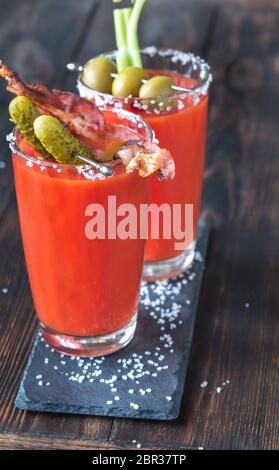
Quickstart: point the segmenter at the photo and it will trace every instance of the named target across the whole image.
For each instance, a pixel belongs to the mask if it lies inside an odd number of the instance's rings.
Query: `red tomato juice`
[[[193,96],[189,95],[182,101],[185,107],[181,110],[158,115],[152,115],[142,112],[138,112],[150,125],[154,131],[160,146],[169,150],[174,160],[176,174],[174,180],[159,182],[156,177],[152,177],[150,202],[159,205],[164,203],[173,204],[193,204],[193,241],[195,240],[200,209],[204,166],[207,120],[208,96],[200,96],[200,101],[195,104]],[[160,261],[175,257],[181,253],[175,250],[175,238],[164,239],[162,233],[162,226],[159,240],[149,238],[146,245],[145,261]],[[194,80],[176,73],[166,73],[174,78],[177,85],[188,88],[195,84]],[[186,224],[182,217],[182,228]]]
[[[107,210],[108,196],[117,196],[117,207],[124,203],[131,203],[138,209],[140,204],[148,204],[151,179],[140,177],[137,173],[127,174],[120,163],[112,178],[89,180],[77,172],[75,166],[60,165],[56,168],[33,163],[14,152],[13,162],[18,208],[26,262],[35,306],[40,321],[50,329],[68,335],[89,337],[109,334],[125,326],[136,312],[142,273],[145,239],[123,240],[119,239],[89,240],[85,234],[85,226],[90,218],[85,216],[85,208],[92,203],[99,203]]]

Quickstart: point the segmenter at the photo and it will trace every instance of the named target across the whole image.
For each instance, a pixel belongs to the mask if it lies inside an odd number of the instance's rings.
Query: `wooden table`
[[[6,111],[9,98],[1,82],[1,160],[7,163],[0,171],[0,449],[53,449],[132,448],[134,439],[142,443],[142,448],[275,449],[279,447],[279,328],[278,324],[279,228],[278,200],[279,194],[279,127],[279,2],[260,0],[217,1],[201,0],[149,0],[141,27],[142,45],[154,44],[190,50],[206,58],[212,66],[215,79],[211,94],[207,160],[202,211],[213,221],[214,227],[195,331],[181,414],[177,421],[168,423],[78,416],[41,414],[21,411],[15,408],[13,403],[32,344],[36,323],[25,267],[19,230],[10,159],[5,136],[10,127]],[[83,61],[100,52],[114,47],[109,0],[77,0],[0,0],[0,56],[28,80],[45,82],[48,86],[74,88],[74,78],[65,71],[65,64],[71,60]],[[216,388],[229,380],[219,395]],[[209,383],[206,388],[199,387],[205,379]]]

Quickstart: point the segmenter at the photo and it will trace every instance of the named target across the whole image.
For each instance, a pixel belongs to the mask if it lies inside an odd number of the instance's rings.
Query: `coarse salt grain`
[[[208,383],[205,379],[200,385],[201,388],[203,388],[207,387]]]
[[[130,406],[136,410],[139,409],[139,405],[135,403],[131,402],[130,405]]]

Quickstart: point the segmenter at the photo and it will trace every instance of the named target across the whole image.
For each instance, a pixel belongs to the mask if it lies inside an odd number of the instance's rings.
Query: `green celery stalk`
[[[131,65],[130,53],[127,44],[127,26],[128,22],[131,12],[132,8],[126,8],[124,9],[115,9],[113,13],[114,17],[114,24],[117,52],[116,57],[118,72],[120,72],[126,68]]]
[[[128,24],[127,35],[127,41],[131,59],[133,66],[143,67],[142,61],[138,37],[138,25],[141,13],[146,0],[133,0],[133,6],[132,10]]]
[[[120,72],[130,66],[142,67],[142,61],[138,37],[138,25],[141,13],[146,0],[131,0],[133,7],[114,9],[113,15],[114,17],[114,24],[117,52],[116,57],[118,72]],[[119,3],[123,0],[113,0],[113,3]]]
[[[130,8],[124,8],[123,10],[123,14],[125,21],[125,25],[126,33],[127,35],[128,24],[131,16],[132,10],[131,6]]]

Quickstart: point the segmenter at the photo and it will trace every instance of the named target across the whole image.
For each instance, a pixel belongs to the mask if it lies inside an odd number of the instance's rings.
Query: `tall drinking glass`
[[[200,210],[204,164],[207,123],[208,91],[212,79],[209,66],[204,60],[192,54],[170,49],[158,49],[154,47],[147,47],[141,51],[143,60],[143,65],[150,76],[163,75],[171,76],[178,87],[182,87],[186,91],[176,91],[172,96],[162,99],[123,98],[97,92],[85,84],[82,80],[82,73],[78,79],[78,89],[81,96],[91,99],[97,104],[109,107],[123,108],[143,117],[151,126],[161,146],[167,148],[171,153],[174,159],[176,170],[176,175],[173,181],[158,182],[153,176],[151,184],[151,203],[155,203],[159,207],[168,204],[171,208],[175,205],[179,205],[181,215],[178,226],[174,227],[171,236],[165,236],[163,230],[163,224],[160,224],[158,236],[154,237],[150,236],[146,245],[144,273],[145,280],[151,280],[173,276],[187,269],[193,262],[195,251],[197,228]],[[176,235],[178,232],[188,234],[183,245]],[[116,51],[101,54],[115,61]],[[190,207],[191,221],[187,220],[185,206]]]
[[[145,240],[138,237],[132,239],[107,234],[107,224],[112,204],[114,215],[122,205],[130,204],[138,211],[141,204],[148,204],[150,189],[150,178],[140,177],[137,172],[127,174],[120,159],[110,162],[114,172],[113,176],[107,177],[99,173],[91,166],[57,164],[29,154],[21,150],[21,137],[19,131],[15,129],[11,143],[16,191],[23,243],[28,273],[35,306],[43,336],[56,350],[67,354],[85,356],[97,356],[111,353],[125,346],[132,338],[135,332],[140,285],[142,275]],[[121,124],[125,135],[125,127],[137,133],[141,140],[150,141],[153,137],[149,127],[141,118],[122,110],[103,110],[107,121]],[[105,219],[100,220],[100,230],[105,232],[95,239],[91,236],[93,214],[99,208]]]

